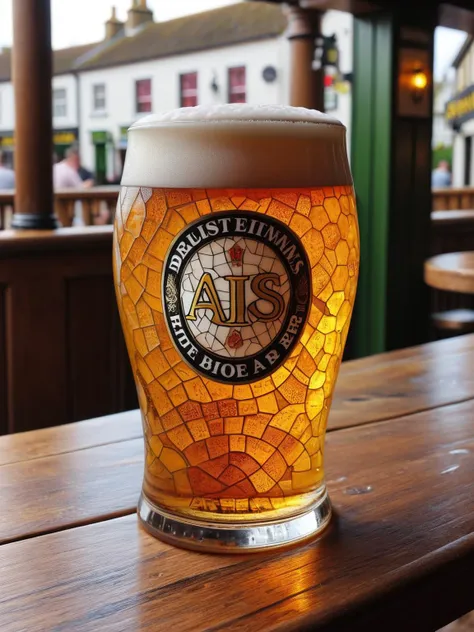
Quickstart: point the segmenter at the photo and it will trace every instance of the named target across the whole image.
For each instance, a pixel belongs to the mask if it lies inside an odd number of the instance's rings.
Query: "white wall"
[[[58,117],[53,117],[53,125],[54,129],[70,128],[78,128],[77,103],[77,80],[73,74],[63,75],[55,76],[52,83],[53,89],[58,88],[62,88],[66,89],[67,109],[66,116]],[[10,82],[0,82],[0,131],[9,131],[14,130],[15,126],[14,101],[14,95],[13,84]]]
[[[455,90],[455,78],[449,74],[445,74],[442,81],[435,89],[435,96],[433,106],[433,128],[432,145],[434,149],[441,144],[451,146],[453,142],[454,133],[451,125],[446,120],[445,116],[446,104],[454,96]]]
[[[243,44],[217,49],[99,70],[80,73],[80,130],[81,158],[84,165],[90,169],[94,168],[94,151],[91,139],[91,131],[109,131],[117,147],[121,127],[128,126],[141,115],[135,112],[135,80],[152,78],[152,111],[156,112],[179,107],[179,77],[182,73],[198,71],[198,104],[226,103],[228,99],[227,72],[228,67],[244,65],[246,69],[247,102],[253,104],[266,103],[275,104],[288,102],[288,42],[283,38]],[[106,89],[106,111],[99,114],[93,112],[93,84],[105,83]],[[277,68],[277,79],[272,83],[266,83],[262,76],[263,68],[271,64]],[[211,88],[211,82],[215,75],[220,92],[214,93]]]
[[[196,71],[198,75],[198,104],[226,103],[228,99],[227,74],[228,67],[245,65],[247,74],[247,102],[251,104],[287,104],[289,100],[289,87],[290,45],[285,35],[276,38],[183,55],[92,71],[84,71],[79,74],[80,89],[80,132],[81,160],[86,167],[93,170],[95,158],[91,137],[91,131],[108,131],[113,139],[113,146],[108,149],[115,154],[111,161],[117,165],[116,174],[109,172],[108,177],[119,174],[118,147],[121,127],[128,126],[140,116],[135,110],[135,81],[139,79],[152,78],[152,107],[155,112],[179,107],[179,76],[183,73]],[[336,11],[329,11],[323,18],[323,34],[330,35],[336,32],[340,55],[340,72],[347,73],[352,72],[352,15]],[[351,114],[351,91],[346,94],[338,94],[338,108],[330,113],[340,119],[350,130]],[[106,111],[99,113],[93,113],[93,84],[105,83],[106,89]],[[277,69],[277,79],[272,83],[266,83],[262,76],[263,69],[270,64]],[[210,87],[214,75],[220,88],[218,93],[214,93]]]
[[[465,151],[465,137],[461,134],[456,134],[454,139],[453,148],[452,180],[453,187],[459,187],[464,186]]]
[[[0,131],[10,131],[14,129],[14,102],[13,87],[11,82],[0,82]]]
[[[433,132],[432,143],[433,149],[440,145],[451,146],[453,142],[454,133],[452,128],[447,122],[444,113],[441,114],[434,112],[433,119]]]
[[[78,128],[78,118],[77,107],[78,103],[77,90],[77,86],[78,82],[76,77],[71,74],[54,76],[52,84],[53,89],[66,89],[66,115],[61,117],[53,116],[53,129],[74,128]]]
[[[352,14],[339,11],[329,11],[324,14],[321,27],[323,35],[328,36],[336,34],[339,53],[339,69],[342,74],[346,74],[352,72],[353,68],[353,19]],[[350,92],[339,94],[337,99],[338,103],[337,108],[329,113],[341,121],[348,129],[348,150],[350,145],[351,110],[352,106],[352,88],[348,91]]]

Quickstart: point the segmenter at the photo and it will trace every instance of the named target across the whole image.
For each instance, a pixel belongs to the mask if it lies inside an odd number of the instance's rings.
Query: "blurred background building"
[[[457,187],[474,185],[474,51],[474,36],[469,36],[460,50],[453,63],[456,72],[455,87],[455,97],[447,104],[446,117],[454,131],[453,170],[453,185]]]
[[[94,173],[96,184],[119,181],[127,145],[127,128],[140,116],[177,107],[219,103],[288,104],[290,98],[289,41],[287,37],[287,13],[280,5],[240,2],[220,8],[163,22],[155,22],[145,0],[132,4],[124,21],[119,20],[114,9],[105,26],[104,39],[99,42],[54,51],[53,108],[54,142],[54,160],[60,160],[70,145],[79,141],[82,164]],[[321,23],[322,51],[324,57],[325,109],[350,127],[352,55],[352,15],[337,11],[327,11]],[[0,138],[2,150],[7,154],[7,163],[14,166],[14,99],[10,73],[11,51],[4,48],[0,53]]]

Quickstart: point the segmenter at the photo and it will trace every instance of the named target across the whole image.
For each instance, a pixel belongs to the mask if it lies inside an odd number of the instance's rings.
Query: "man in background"
[[[76,145],[73,145],[66,150],[65,159],[53,165],[53,182],[55,191],[57,190],[74,188],[78,189],[89,188],[93,186],[93,179],[83,181],[79,173],[80,163],[80,158],[78,149]],[[74,215],[72,222],[73,226],[81,226],[85,224],[84,220],[83,207],[80,201],[73,203],[74,209],[73,211]],[[59,208],[57,208],[57,214],[60,218]]]
[[[13,170],[6,166],[5,158],[0,149],[0,190],[6,190],[15,188],[15,175]]]
[[[79,175],[80,161],[79,152],[77,146],[73,145],[67,149],[64,160],[61,161],[53,165],[53,175],[54,189],[80,188],[92,186],[93,182],[91,179],[83,181]]]
[[[451,186],[452,180],[449,163],[445,160],[441,160],[438,164],[437,168],[433,170],[432,175],[432,188],[445,187]]]

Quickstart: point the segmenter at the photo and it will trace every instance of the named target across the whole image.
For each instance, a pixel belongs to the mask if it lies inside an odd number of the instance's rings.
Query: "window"
[[[146,113],[152,111],[151,80],[151,79],[143,79],[135,81],[136,91],[136,113]]]
[[[97,84],[93,86],[93,110],[97,112],[98,111],[104,111],[106,107],[106,103],[105,84]]]
[[[197,72],[190,73],[180,74],[180,107],[186,107],[195,106],[198,104],[197,85]]]
[[[62,88],[58,89],[53,89],[53,117],[62,117],[66,116],[67,112],[67,100],[66,89]]]
[[[246,103],[246,67],[236,67],[234,68],[229,68],[228,73],[228,103]]]

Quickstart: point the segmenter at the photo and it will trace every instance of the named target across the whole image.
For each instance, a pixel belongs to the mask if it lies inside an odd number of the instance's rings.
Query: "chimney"
[[[146,23],[153,21],[153,15],[152,11],[148,8],[146,0],[133,0],[132,6],[128,12],[128,17],[126,22],[126,26],[127,32],[132,32],[140,26]]]
[[[106,21],[105,26],[105,40],[109,40],[116,36],[124,27],[124,23],[117,19],[116,14],[116,8],[112,7],[111,17]]]

